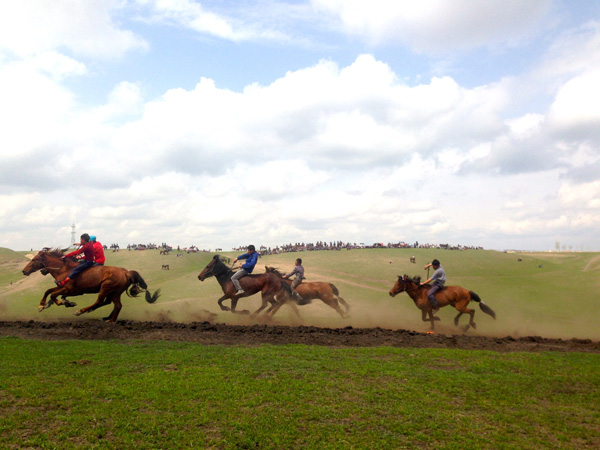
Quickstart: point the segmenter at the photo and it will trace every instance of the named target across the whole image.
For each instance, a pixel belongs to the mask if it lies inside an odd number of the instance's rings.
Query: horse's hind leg
[[[335,310],[342,318],[346,318],[347,316],[344,311],[340,308],[339,303],[336,298],[325,298],[324,297],[323,302]]]
[[[459,318],[464,314],[469,314],[469,323],[463,327],[463,331],[467,331],[471,326],[476,330],[476,325],[474,321],[474,315],[475,311],[467,307],[468,302],[464,303],[460,302],[455,305],[455,307],[459,312],[457,316],[455,317],[454,322],[455,326],[459,327]]]
[[[348,318],[349,316],[350,306],[342,297],[338,295],[336,297],[339,302],[340,303],[344,306],[345,310],[344,316],[341,317],[345,318]]]
[[[115,294],[106,300],[105,304],[112,302],[114,306],[113,310],[108,317],[103,318],[104,321],[112,322],[116,322],[118,316],[122,308],[121,295],[119,295]]]
[[[82,314],[91,312],[98,308],[107,304],[111,301],[109,297],[109,290],[101,288],[97,299],[95,303],[87,307],[82,308],[76,311],[74,315],[78,316]]]

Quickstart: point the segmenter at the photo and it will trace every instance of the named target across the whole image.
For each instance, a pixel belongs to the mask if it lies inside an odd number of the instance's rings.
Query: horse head
[[[202,271],[198,276],[198,279],[201,281],[216,274],[215,270],[220,266],[218,264],[223,265],[222,261],[220,260],[219,255],[214,255],[213,258]]]
[[[36,271],[44,269],[45,265],[43,261],[41,255],[45,252],[41,251],[36,255],[35,255],[22,271],[23,275],[28,276],[32,273],[36,272]]]
[[[403,276],[398,276],[398,279],[392,288],[389,292],[389,296],[393,297],[400,293],[405,291],[406,289],[406,283],[408,278],[407,274]]]

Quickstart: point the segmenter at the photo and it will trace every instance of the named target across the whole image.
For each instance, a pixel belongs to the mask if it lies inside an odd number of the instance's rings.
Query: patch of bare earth
[[[234,325],[206,322],[196,322],[190,323],[119,321],[114,324],[106,323],[101,320],[89,320],[41,322],[37,321],[0,321],[0,337],[11,336],[28,339],[51,340],[143,340],[147,341],[160,340],[193,342],[205,345],[240,345],[255,346],[265,344],[295,344],[318,345],[336,347],[362,347],[387,346],[409,348],[443,348],[487,350],[502,352],[540,352],[544,351],[600,353],[600,342],[584,339],[549,339],[536,336],[515,338],[511,337],[493,337],[466,335],[431,334],[405,330],[394,330],[379,328],[356,328],[349,326],[342,328],[325,328],[309,326],[251,325]]]

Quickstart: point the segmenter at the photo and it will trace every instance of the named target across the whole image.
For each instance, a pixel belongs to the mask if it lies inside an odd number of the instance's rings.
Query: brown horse
[[[349,304],[339,295],[339,292],[336,286],[330,283],[322,282],[306,282],[302,281],[295,289],[302,299],[297,302],[298,305],[303,305],[310,304],[315,299],[319,299],[339,313],[342,318],[348,318],[348,315],[350,308]],[[266,273],[273,273],[281,277],[283,281],[290,285],[291,285],[292,281],[283,277],[283,275],[274,267],[265,266]],[[344,306],[345,312],[340,306],[340,302]]]
[[[143,289],[147,292],[145,296],[147,303],[154,303],[160,295],[160,288],[152,296],[147,289],[147,285],[138,272],[110,266],[93,266],[85,271],[62,287],[51,288],[46,291],[40,303],[39,312],[55,303],[59,305],[76,306],[64,298],[88,293],[99,293],[98,298],[94,304],[76,311],[76,316],[93,311],[99,307],[113,303],[114,307],[112,313],[103,319],[115,323],[122,307],[121,296],[123,292],[132,297],[137,297]],[[39,270],[44,274],[50,273],[57,280],[63,280],[78,263],[72,258],[63,259],[63,250],[56,249],[49,251],[40,251],[27,265],[23,270],[23,274],[27,276],[34,272]],[[46,298],[50,294],[50,300],[46,304]],[[62,301],[56,298],[62,296]]]
[[[215,276],[223,291],[224,295],[218,299],[218,304],[222,310],[237,313],[236,308],[239,298],[253,295],[261,291],[262,303],[260,308],[251,315],[254,316],[260,312],[270,303],[271,307],[265,312],[272,317],[282,305],[292,299],[291,294],[291,289],[288,284],[282,281],[281,278],[272,273],[254,274],[243,277],[239,279],[242,288],[245,292],[241,296],[236,295],[236,290],[232,283],[231,278],[234,273],[231,269],[222,262],[219,255],[215,255],[209,263],[198,276],[199,281],[204,281],[207,277]],[[227,299],[231,299],[231,308],[226,307],[222,302]],[[295,311],[299,316],[293,300],[290,304]],[[248,313],[248,311],[242,311],[242,313]]]
[[[469,324],[464,326],[462,330],[466,331],[471,327],[476,328],[476,324],[473,320],[475,310],[467,308],[467,306],[471,300],[478,302],[482,311],[496,319],[495,312],[481,300],[479,296],[475,293],[459,286],[446,286],[435,295],[440,307],[451,305],[455,307],[459,312],[454,319],[454,323],[458,328],[458,320],[465,313],[470,315],[470,319]],[[420,286],[420,277],[409,278],[406,274],[403,277],[399,276],[397,281],[389,292],[392,297],[404,291],[412,298],[416,305],[422,312],[422,321],[431,321],[431,329],[434,330],[434,321],[439,319],[433,315],[431,304],[428,299],[427,294],[431,287],[429,284]],[[428,313],[429,319],[425,318]]]

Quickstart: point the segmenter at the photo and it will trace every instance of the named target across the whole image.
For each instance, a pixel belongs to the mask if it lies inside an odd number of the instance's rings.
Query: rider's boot
[[[58,286],[61,287],[65,286],[65,284],[71,279],[67,276],[64,280],[60,281],[57,280],[55,281]]]

